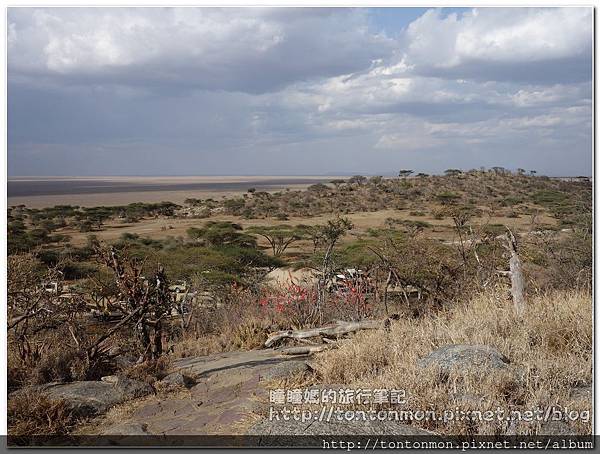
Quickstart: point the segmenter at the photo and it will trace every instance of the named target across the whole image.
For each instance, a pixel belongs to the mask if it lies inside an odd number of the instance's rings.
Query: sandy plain
[[[110,206],[141,202],[145,203],[167,201],[182,204],[186,198],[212,198],[217,199],[247,192],[251,187],[259,191],[301,190],[317,182],[327,182],[340,177],[328,176],[207,176],[113,177],[8,177],[7,198],[8,206],[25,205],[32,208],[41,208],[58,205],[99,206]]]

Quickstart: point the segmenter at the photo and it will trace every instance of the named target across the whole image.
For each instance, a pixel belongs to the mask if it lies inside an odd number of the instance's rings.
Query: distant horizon
[[[8,175],[7,179],[30,178],[40,179],[49,178],[175,178],[179,177],[183,178],[202,177],[305,177],[309,178],[313,177],[317,178],[322,177],[350,177],[360,175],[369,177],[374,176],[390,177],[391,178],[398,177],[397,173],[392,173],[339,172],[335,173],[309,174],[280,173],[264,174],[244,174],[240,173],[222,174],[137,174],[139,175],[130,174],[80,175]],[[555,178],[563,177],[568,178],[582,177],[593,178],[593,168],[592,172],[588,174],[551,174],[536,172],[535,176],[545,176]],[[434,176],[442,176],[445,172],[429,172],[416,170],[408,177],[416,177],[418,173],[423,173]],[[465,173],[474,170],[480,170],[479,168],[467,169],[463,169],[455,168]],[[517,169],[504,168],[515,174]],[[525,169],[528,176],[530,170],[536,169]],[[491,167],[484,169],[491,170]]]

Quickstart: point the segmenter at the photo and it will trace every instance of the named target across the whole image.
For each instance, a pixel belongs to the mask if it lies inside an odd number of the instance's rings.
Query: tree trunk
[[[386,316],[390,315],[389,314],[388,307],[388,288],[391,282],[392,276],[392,271],[390,270],[387,277],[384,288],[383,300]]]
[[[521,317],[525,314],[526,304],[524,297],[524,280],[523,278],[521,261],[518,255],[516,239],[510,230],[506,238],[507,242],[506,247],[511,254],[509,262],[510,271],[509,274],[511,281],[511,291],[515,312],[518,317]]]

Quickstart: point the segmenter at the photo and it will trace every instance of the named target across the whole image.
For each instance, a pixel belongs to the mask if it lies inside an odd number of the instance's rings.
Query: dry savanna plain
[[[553,178],[499,168],[471,170],[448,169],[443,175],[427,175],[405,170],[397,177],[364,176],[148,177],[10,178],[8,189],[9,433],[19,442],[36,435],[345,434],[372,434],[510,435],[591,434],[592,344],[592,181],[588,178]],[[273,389],[362,389],[405,390],[402,409],[412,414],[420,410],[481,412],[501,409],[512,417],[484,420],[480,418],[411,418],[382,422],[276,423],[266,416]],[[395,410],[388,401],[353,403],[346,410]],[[550,409],[557,420],[522,419],[523,412]],[[304,410],[319,410],[307,403]]]

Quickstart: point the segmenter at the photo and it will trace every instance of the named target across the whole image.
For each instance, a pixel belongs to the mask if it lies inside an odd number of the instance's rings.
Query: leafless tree
[[[113,271],[115,282],[119,290],[123,304],[122,310],[126,315],[117,326],[120,327],[127,324],[132,325],[139,345],[142,351],[139,361],[159,358],[163,352],[163,336],[164,320],[176,306],[168,288],[169,284],[164,268],[160,266],[149,279],[143,275],[143,265],[140,260],[130,257],[112,248],[97,248],[97,254],[102,262]],[[92,348],[98,348],[111,333],[109,332],[96,341]]]

